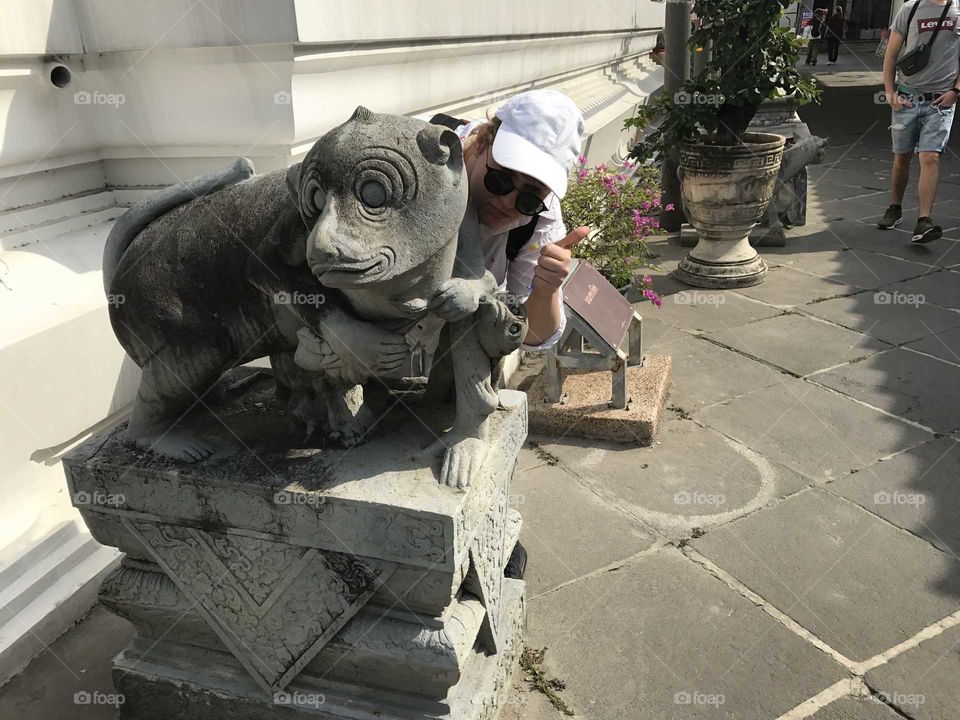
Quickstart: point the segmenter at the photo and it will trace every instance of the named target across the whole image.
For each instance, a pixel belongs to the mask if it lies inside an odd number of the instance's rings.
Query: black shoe
[[[508,578],[522,580],[524,576],[525,570],[527,563],[527,553],[519,541],[515,545],[507,564],[504,569],[504,576]]]
[[[931,218],[927,217],[919,217],[915,227],[912,242],[918,244],[925,244],[941,238],[943,234],[942,227],[934,224]]]
[[[877,224],[878,229],[885,230],[895,227],[902,221],[902,210],[900,205],[890,205],[887,209],[881,219]]]

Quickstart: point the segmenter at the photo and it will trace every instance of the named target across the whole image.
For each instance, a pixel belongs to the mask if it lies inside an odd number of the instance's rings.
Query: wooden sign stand
[[[612,372],[612,400],[609,407],[626,410],[629,400],[627,393],[627,368],[642,365],[642,318],[613,286],[590,265],[581,261],[576,264],[563,286],[566,327],[558,343],[546,351],[545,386],[545,403],[559,403],[563,402],[563,367],[601,371],[606,370]],[[588,352],[587,343],[593,350]]]

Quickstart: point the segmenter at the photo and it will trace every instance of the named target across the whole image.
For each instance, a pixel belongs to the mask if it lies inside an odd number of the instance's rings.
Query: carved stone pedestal
[[[125,697],[122,717],[136,719],[260,720],[267,718],[494,718],[505,696],[520,648],[524,615],[524,583],[503,577],[503,569],[520,530],[520,515],[506,506],[516,457],[527,433],[525,395],[501,390],[502,409],[494,416],[493,449],[466,493],[438,485],[439,463],[417,455],[443,429],[443,413],[406,412],[404,400],[380,420],[381,436],[353,449],[317,448],[297,441],[296,431],[270,393],[273,383],[255,380],[250,384],[205,400],[215,417],[201,416],[196,425],[232,439],[236,449],[193,465],[169,462],[122,445],[120,429],[86,442],[64,460],[71,493],[94,537],[127,553],[122,565],[101,585],[100,602],[135,625],[138,634],[114,661],[114,684]]]

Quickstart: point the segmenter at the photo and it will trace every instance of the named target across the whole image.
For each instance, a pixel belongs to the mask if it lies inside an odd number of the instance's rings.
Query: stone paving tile
[[[846,498],[892,523],[925,539],[945,552],[960,557],[960,494],[957,490],[957,480],[960,476],[960,443],[951,438],[945,437],[916,447],[879,462],[829,485],[829,491]]]
[[[810,376],[813,382],[829,387],[900,417],[914,421],[939,432],[949,432],[960,427],[960,367],[901,348],[897,348],[847,365]]]
[[[960,309],[960,273],[946,270],[939,270],[926,275],[920,278],[892,284],[884,287],[886,291],[904,296],[913,296],[921,302],[932,303],[939,306],[954,309]]]
[[[787,307],[806,304],[818,300],[860,292],[863,289],[848,283],[840,283],[794,270],[789,267],[774,267],[769,270],[764,283],[752,287],[737,289],[738,293],[776,306]]]
[[[842,501],[819,487],[802,492],[770,508],[740,519],[690,542],[694,548],[846,657],[862,662],[904,641],[931,624],[960,609],[960,562],[917,538],[894,527],[856,505]]]
[[[642,316],[642,342],[644,351],[670,353],[666,348],[678,342],[688,339],[691,335],[670,322],[658,319],[656,315],[657,309],[648,304],[642,306],[638,303],[633,306]]]
[[[930,304],[911,304],[893,301],[900,298],[885,290],[858,294],[803,306],[802,312],[810,314],[877,338],[892,344],[902,344],[925,337],[923,351],[943,357],[936,352],[931,352],[930,347],[945,354],[947,350],[938,340],[928,337],[933,333],[939,333],[952,328],[960,328],[960,313]],[[953,343],[958,352],[957,358],[947,358],[960,363],[960,334],[955,333]],[[918,343],[909,346],[920,348]],[[940,337],[947,338],[948,332]]]
[[[691,413],[704,406],[744,394],[748,392],[784,381],[791,376],[767,365],[748,358],[741,354],[721,347],[702,338],[690,337],[666,348],[672,359],[671,384],[668,405],[681,408],[686,412]]]
[[[544,667],[549,675],[567,684],[561,695],[578,716],[595,720],[622,720],[632,718],[703,720],[734,718],[741,720],[771,720],[845,675],[840,666],[673,549],[642,558],[617,571],[606,573],[558,590],[530,602],[526,643],[532,647],[547,647]]]
[[[739,327],[708,333],[706,337],[718,343],[760,359],[799,375],[806,375],[813,372],[887,349],[889,345],[869,336],[801,315],[791,314],[767,319]]]
[[[949,362],[960,364],[960,327],[949,331],[930,335],[916,342],[910,343],[908,347],[940,358]],[[931,326],[934,331],[939,329],[935,326]],[[925,327],[930,325],[925,322]]]
[[[656,318],[692,333],[705,332],[743,325],[747,323],[781,314],[780,310],[767,305],[750,300],[730,291],[699,289],[690,288],[664,298],[662,306],[654,312]]]
[[[525,579],[529,598],[548,589],[630,556],[651,546],[655,538],[638,522],[603,501],[560,466],[545,465],[516,475],[511,487],[511,505],[519,510],[523,517],[521,540],[528,553],[528,563]]]
[[[883,665],[868,672],[865,677],[866,684],[884,697],[905,716],[919,720],[945,720],[957,718],[960,708],[960,628],[953,627],[909,650]]]
[[[809,253],[844,249],[843,245],[828,224],[817,222],[812,218],[808,218],[808,223],[803,226],[799,226],[789,229],[785,247],[766,247],[757,249],[765,259],[770,258],[777,263],[788,263]]]
[[[633,448],[565,437],[560,439],[542,438],[543,448],[559,458],[611,504],[640,519],[660,533],[672,538],[688,537],[695,526],[703,528],[726,522],[803,488],[811,482],[808,478],[788,468],[762,457],[715,431],[683,418],[665,422],[655,444],[646,448]]]
[[[814,257],[801,257],[790,265],[791,269],[796,269],[833,280],[853,284],[866,289],[872,289],[886,284],[920,276],[931,270],[929,266],[893,258],[862,250],[841,251],[830,257],[824,254]]]
[[[13,678],[0,689],[0,717],[5,719],[32,720],[112,720],[118,716],[116,706],[108,704],[96,704],[78,705],[74,699],[76,693],[101,693],[105,695],[116,694],[111,677],[112,658],[133,638],[134,630],[130,623],[97,605],[88,615],[36,657],[24,672]]]
[[[743,443],[767,457],[819,482],[836,479],[871,464],[880,458],[930,439],[930,434],[800,378],[786,381],[704,409],[694,414],[694,418]]]
[[[899,720],[900,716],[887,706],[870,696],[862,698],[844,697],[833,702],[810,716],[810,720]]]
[[[905,220],[903,225],[888,231],[880,231],[872,223],[856,222],[835,223],[832,227],[842,245],[854,249],[860,249],[892,256],[919,263],[935,266],[945,266],[960,262],[960,245],[947,239],[926,245],[917,245],[910,242],[915,219]]]

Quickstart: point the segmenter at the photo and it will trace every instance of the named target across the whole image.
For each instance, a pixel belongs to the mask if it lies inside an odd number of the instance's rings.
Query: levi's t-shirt
[[[908,76],[897,70],[898,83],[916,92],[943,92],[955,86],[960,66],[960,0],[953,0],[931,50],[929,63],[923,70]],[[932,0],[913,0],[902,5],[890,29],[906,36],[906,41],[900,53],[901,57],[916,48],[922,43],[929,43],[945,7],[945,3],[937,3]],[[919,3],[908,33],[907,23],[911,10]]]

